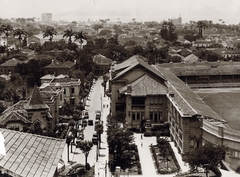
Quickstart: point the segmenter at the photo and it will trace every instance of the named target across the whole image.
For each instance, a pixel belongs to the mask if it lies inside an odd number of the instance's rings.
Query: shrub
[[[144,134],[145,137],[151,137],[152,135],[152,133],[146,132]]]

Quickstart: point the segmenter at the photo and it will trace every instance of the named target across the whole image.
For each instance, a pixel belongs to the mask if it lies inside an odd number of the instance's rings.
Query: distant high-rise
[[[42,13],[42,22],[48,22],[46,23],[52,22],[52,13]]]

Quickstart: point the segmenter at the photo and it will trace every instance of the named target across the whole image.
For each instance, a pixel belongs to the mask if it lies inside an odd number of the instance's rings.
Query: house
[[[189,55],[181,60],[185,63],[194,63],[199,61],[199,59],[196,55],[192,54]]]
[[[59,162],[64,151],[65,140],[59,139],[27,133],[5,129],[0,128],[0,130],[3,135],[5,141],[5,145],[6,155],[4,156],[0,153],[0,166],[1,176],[9,176],[28,177],[26,176],[33,177],[39,177],[43,176],[48,177],[57,177],[59,168],[58,169]]]
[[[56,77],[48,77],[50,78],[49,81],[44,83],[43,84],[43,79],[44,81],[48,75],[41,77],[41,82],[42,84],[40,88],[40,92],[51,89],[56,87],[60,89],[63,89],[63,94],[61,91],[59,94],[59,107],[63,106],[65,102],[69,102],[71,106],[72,105],[76,105],[81,101],[79,96],[80,90],[80,86],[81,82],[80,79],[75,79],[67,77],[69,76],[64,75],[60,75]]]
[[[48,65],[44,67],[44,73],[47,74],[58,75],[62,74],[66,75],[71,76],[73,72],[76,68],[76,61],[72,62],[68,60],[69,61],[61,62],[56,60],[52,60],[52,62]]]
[[[228,51],[223,51],[222,53],[222,57],[224,58],[228,58],[226,59],[231,58],[240,57],[240,51],[232,50],[226,50]]]
[[[28,46],[33,43],[36,44],[42,45],[46,42],[49,42],[49,37],[47,37],[43,38],[43,34],[37,34],[39,35],[34,35],[28,38],[27,41],[27,46]],[[63,38],[63,35],[54,35],[52,41],[55,42],[63,40],[64,41],[67,43],[67,38]]]
[[[93,62],[97,65],[96,66],[94,73],[95,72],[94,74],[98,76],[99,76],[103,75],[109,71],[112,61],[112,60],[100,54],[97,55],[96,54],[93,58]]]
[[[211,86],[209,81],[213,81],[213,86],[224,87],[234,85],[238,88],[240,65],[229,62],[225,66],[222,62],[212,63],[183,63],[179,63],[163,64],[155,66],[148,65],[144,58],[140,56],[134,56],[119,64],[112,66],[111,71],[111,75],[109,83],[109,89],[111,101],[111,112],[114,117],[118,111],[123,112],[126,119],[126,124],[128,128],[138,128],[143,121],[149,121],[152,126],[160,124],[163,122],[169,122],[170,136],[183,160],[186,160],[188,154],[195,149],[201,147],[206,144],[225,146],[230,149],[225,159],[232,169],[237,169],[240,164],[240,150],[240,129],[238,113],[236,113],[239,103],[238,99],[239,91],[231,92],[224,96],[220,91],[215,98],[215,102],[212,101],[215,94],[213,91],[202,96],[191,88],[198,88],[202,86]],[[208,83],[204,83],[201,76],[205,76],[207,74],[209,77]],[[185,74],[192,84],[190,84],[182,79],[186,79]],[[224,84],[225,81],[230,79],[231,82]]]
[[[57,98],[59,95],[57,94],[49,96],[48,97],[44,96],[47,93],[41,94],[39,90],[40,89],[35,86],[29,99],[27,100],[21,100],[15,104],[9,107],[1,114],[0,119],[0,126],[9,129],[17,130],[26,132],[27,131],[38,133],[52,133],[58,121],[59,116],[58,115],[58,105]],[[50,100],[46,100],[47,97]]]
[[[25,62],[20,60],[19,60],[15,58],[11,58],[13,59],[8,60],[0,65],[0,74],[2,74],[9,75],[7,74],[13,73],[15,72],[15,68],[17,64],[20,64]]]
[[[212,42],[210,41],[198,40],[200,41],[193,41],[192,44],[193,47],[206,47],[204,48],[211,47],[212,46]]]
[[[141,56],[135,55],[122,63],[118,65],[113,66],[111,70],[111,80],[109,86],[111,94],[111,111],[113,116],[119,111],[123,112],[126,117],[128,128],[138,128],[143,120],[149,119],[154,124],[159,124],[163,122],[167,121],[167,111],[166,107],[167,97],[166,98],[167,88],[164,76],[158,71],[153,68],[146,63],[148,62],[143,61]]]

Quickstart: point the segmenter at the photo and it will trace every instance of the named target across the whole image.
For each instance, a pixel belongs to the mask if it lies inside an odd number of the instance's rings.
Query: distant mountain
[[[79,8],[77,9],[57,14],[53,14],[53,19],[56,20],[65,20],[72,21],[77,20],[81,21],[91,19],[91,20],[108,19],[116,21],[119,17],[119,19],[129,17],[131,16],[127,9],[120,10],[116,11],[110,9],[106,10],[100,9],[84,9],[84,11]]]

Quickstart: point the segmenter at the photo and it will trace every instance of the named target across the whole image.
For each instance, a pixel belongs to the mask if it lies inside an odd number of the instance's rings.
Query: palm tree
[[[68,38],[68,40],[69,48],[70,48],[72,41],[71,37],[75,35],[73,34],[75,34],[71,28],[70,30],[68,29],[65,31],[64,32],[63,39],[64,37]]]
[[[206,25],[203,21],[198,21],[197,24],[197,26],[199,30],[199,35],[201,39],[203,36],[203,28],[205,31]]]
[[[11,31],[12,33],[13,31],[13,27],[10,25],[1,25],[0,29],[0,33],[4,33],[6,37],[7,41],[6,47],[7,49],[7,56],[9,56],[8,45],[8,37]]]
[[[26,33],[25,29],[22,29],[18,28],[13,31],[13,35],[14,37],[17,36],[18,38],[20,47],[19,47],[21,51],[21,46],[22,36],[26,36],[27,35],[27,31]]]
[[[43,32],[43,38],[48,37],[49,37],[49,41],[52,42],[53,38],[53,35],[57,35],[57,31],[52,27],[47,27]]]
[[[78,32],[76,32],[74,36],[76,41],[77,40],[79,39],[80,47],[82,50],[83,46],[82,45],[84,41],[85,37],[86,36],[84,36],[82,31]]]
[[[90,141],[84,140],[86,141],[82,141],[77,144],[77,148],[80,148],[85,156],[85,164],[86,170],[88,170],[87,167],[87,159],[90,151],[93,146],[93,145],[92,141]]]

